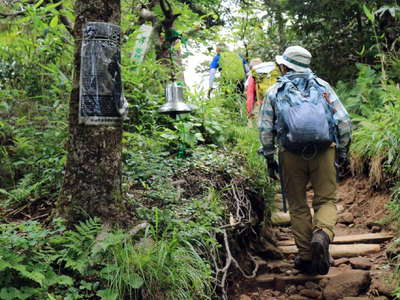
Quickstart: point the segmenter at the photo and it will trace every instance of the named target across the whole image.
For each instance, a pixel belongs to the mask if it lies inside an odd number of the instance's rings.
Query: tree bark
[[[79,86],[81,55],[81,50],[83,26],[88,22],[106,22],[119,25],[121,17],[121,7],[120,0],[94,0],[90,1],[79,0],[75,1],[75,11],[76,19],[74,27],[75,47],[73,85],[70,98],[69,125],[69,139],[67,145],[68,152],[63,186],[57,204],[58,215],[66,219],[69,226],[89,217],[99,217],[108,222],[115,223],[121,212],[121,200],[122,196],[121,189],[122,123],[116,126],[91,126],[78,124],[79,114]]]

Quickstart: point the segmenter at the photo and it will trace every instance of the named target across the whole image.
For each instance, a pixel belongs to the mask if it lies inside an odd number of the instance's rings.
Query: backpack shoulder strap
[[[333,105],[334,100],[330,92],[331,88],[331,86],[325,81],[320,78],[316,77],[315,82],[319,85],[324,89],[324,93],[323,91],[322,95],[330,108],[333,109],[332,105]]]

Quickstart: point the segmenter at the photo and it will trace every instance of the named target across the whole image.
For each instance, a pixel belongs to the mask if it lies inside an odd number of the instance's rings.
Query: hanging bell
[[[167,83],[166,92],[166,98],[167,102],[158,109],[158,112],[168,114],[174,115],[182,113],[188,113],[188,112],[192,111],[193,107],[183,102],[184,98],[183,93],[183,87],[178,84],[176,83],[178,82],[173,82],[168,84]]]

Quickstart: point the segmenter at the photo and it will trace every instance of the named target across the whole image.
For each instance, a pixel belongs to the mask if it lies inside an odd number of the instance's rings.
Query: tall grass
[[[357,126],[353,136],[352,152],[353,160],[353,167],[356,173],[360,173],[367,171],[369,175],[369,180],[371,184],[378,185],[383,183],[388,180],[393,182],[400,177],[400,102],[387,104],[382,108],[376,110],[366,117],[359,116],[353,118]],[[364,169],[367,165],[367,170]]]
[[[209,299],[213,293],[211,284],[212,279],[210,266],[204,261],[190,245],[185,246],[179,243],[177,239],[155,241],[148,237],[137,243],[128,240],[113,247],[111,259],[114,263],[113,272],[110,273],[110,286],[112,290],[117,291],[117,295],[125,295],[132,299],[137,299],[136,297],[140,295],[145,299],[154,300],[164,299],[169,300]]]
[[[352,116],[354,126],[353,137],[353,142],[351,146],[351,164],[354,173],[369,176],[369,183],[373,186],[392,190],[392,199],[387,205],[392,218],[398,229],[400,229],[400,116],[400,88],[396,82],[387,80],[386,74],[374,70],[372,66],[359,65],[359,76],[354,86],[346,88],[346,84],[340,84],[338,92]],[[397,57],[388,63],[389,76],[397,79],[400,70]],[[400,299],[400,270],[398,266],[399,256],[393,262],[397,264],[394,275],[398,280],[397,288],[394,293],[395,299]],[[390,246],[394,248],[400,248],[399,238]]]

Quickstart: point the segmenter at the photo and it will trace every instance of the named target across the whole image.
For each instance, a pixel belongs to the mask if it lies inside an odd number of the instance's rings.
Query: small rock
[[[337,223],[336,227],[339,229],[344,229],[348,227],[344,224],[342,223]]]
[[[344,211],[344,206],[340,204],[338,204],[337,206],[336,204],[337,210],[337,212],[340,213]]]
[[[326,286],[323,291],[323,294],[326,300],[337,300],[347,296],[355,296],[359,295],[359,292],[364,289],[369,285],[370,281],[369,273],[365,271],[359,270],[348,270],[350,271],[345,271],[338,276],[331,278]]]
[[[338,267],[341,271],[345,271],[352,270],[352,266],[348,264],[342,264]]]
[[[354,228],[359,230],[363,230],[367,229],[364,227],[366,227],[363,220],[361,219],[357,219],[359,220],[355,220],[355,223],[360,222],[354,226]]]
[[[261,295],[256,299],[263,300],[272,300],[277,298],[274,297]]]
[[[354,227],[354,226],[353,222],[351,225],[350,223],[348,227],[350,228]]]
[[[354,204],[351,208],[350,210],[353,217],[353,218],[362,216],[362,214],[358,205]]]
[[[272,294],[272,290],[268,289],[267,289],[263,291],[262,290],[262,295],[265,296],[271,296]]]
[[[297,293],[297,291],[296,286],[292,285],[291,285],[286,289],[286,293],[290,295],[292,295],[296,293]]]
[[[355,222],[354,221],[354,217],[352,213],[348,212],[344,212],[342,215],[342,217],[344,221],[343,223],[347,223],[347,224]]]
[[[262,295],[257,299],[262,300],[276,300],[277,298],[273,296],[266,296]]]
[[[382,295],[389,296],[391,296],[392,292],[396,289],[396,281],[394,281],[391,273],[380,271],[371,271],[371,276],[372,280],[371,282],[370,291],[377,292]]]
[[[345,212],[340,215],[339,214],[338,221],[340,223],[349,224],[353,223],[354,219],[353,214],[350,212]]]
[[[335,259],[334,262],[334,266],[338,266],[342,264],[345,264],[349,262],[349,259],[344,257],[344,258]]]
[[[349,205],[353,203],[354,201],[354,197],[349,197],[345,199],[344,200],[345,204]]]
[[[356,184],[356,188],[360,190],[366,189],[365,188],[365,184],[360,182]]]
[[[319,299],[321,297],[322,293],[320,291],[309,289],[304,289],[300,291],[300,294],[303,296],[315,299]]]
[[[247,295],[243,294],[240,296],[240,300],[252,300],[250,299],[252,298]]]
[[[297,286],[297,291],[300,291],[304,289],[304,286],[300,285]]]
[[[350,262],[353,267],[353,268],[358,269],[367,270],[371,269],[372,265],[373,265],[368,258],[364,257],[356,257],[350,259]]]
[[[292,295],[287,299],[292,300],[310,300],[308,299],[310,298],[306,297],[299,295]]]
[[[310,281],[307,281],[305,284],[305,288],[308,289],[314,289],[318,290],[320,287],[319,285],[314,282]]]
[[[279,291],[274,290],[271,292],[273,296],[277,297],[280,296],[281,292]]]
[[[371,221],[366,224],[369,229],[373,229],[371,228],[375,226],[379,227],[382,227],[382,225],[376,222]]]
[[[273,272],[278,272],[276,273],[284,272],[287,270],[292,268],[292,265],[289,263],[284,261],[278,260],[274,261],[272,261],[267,263],[268,268]]]
[[[300,273],[300,271],[296,269],[293,269],[292,271],[294,276],[295,275],[296,275]]]
[[[378,226],[374,226],[371,228],[371,232],[374,233],[380,232],[382,229],[382,228]]]
[[[322,288],[326,287],[329,281],[329,279],[327,278],[323,278],[321,281],[320,279],[319,286]]]

